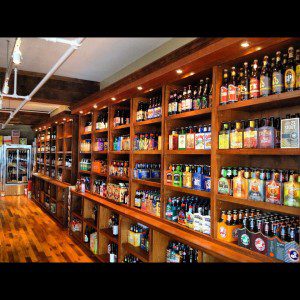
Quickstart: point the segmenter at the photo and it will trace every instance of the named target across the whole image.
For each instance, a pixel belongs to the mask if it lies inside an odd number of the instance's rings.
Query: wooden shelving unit
[[[212,47],[180,61],[169,71],[154,72],[136,81],[137,85],[143,85],[144,91],[138,91],[133,88],[133,83],[120,89],[106,93],[95,98],[99,107],[108,106],[109,120],[108,131],[98,132],[93,129],[91,135],[100,134],[107,134],[109,142],[109,148],[107,152],[108,165],[114,159],[129,159],[130,175],[128,181],[130,185],[130,204],[126,206],[117,204],[97,196],[88,194],[72,193],[78,197],[99,203],[101,220],[101,207],[115,211],[121,215],[121,226],[125,223],[125,232],[128,220],[137,220],[151,228],[152,247],[148,257],[140,257],[145,261],[164,261],[165,249],[170,239],[178,240],[189,244],[201,250],[201,262],[205,257],[204,253],[213,256],[216,260],[237,261],[276,262],[276,260],[248,250],[231,243],[226,243],[217,239],[217,223],[222,209],[233,209],[239,207],[251,207],[263,210],[299,216],[299,208],[279,206],[263,202],[256,202],[217,194],[217,182],[220,176],[220,171],[223,166],[246,166],[267,168],[300,169],[299,161],[300,149],[244,149],[218,150],[218,138],[221,122],[274,116],[284,116],[288,113],[300,112],[300,91],[286,93],[220,106],[219,101],[223,69],[246,61],[250,62],[255,58],[261,58],[265,55],[273,54],[278,50],[286,50],[289,45],[300,44],[299,39],[293,38],[271,38],[267,39],[249,38],[251,47],[245,50],[240,47],[241,39],[236,38],[226,42],[220,42],[220,51],[214,52]],[[211,213],[211,236],[201,234],[165,219],[165,205],[169,196],[188,194],[210,199]],[[168,116],[168,100],[172,89],[198,83],[199,79],[207,76],[212,77],[213,91],[211,107],[205,109]],[[211,192],[204,192],[164,185],[164,173],[172,163],[177,164],[207,164],[211,166]],[[171,130],[184,126],[206,124],[211,124],[212,145],[211,150],[168,150],[168,136]],[[141,211],[133,206],[135,191],[140,188],[159,189],[161,194],[161,213],[160,218]],[[142,100],[147,101],[149,94],[160,92],[162,96],[162,118],[140,122],[136,122],[136,114],[138,102]],[[153,151],[133,151],[133,140],[136,133],[150,132],[154,130],[160,130],[162,137],[162,149]],[[135,162],[155,162],[161,164],[161,181],[156,181],[134,179],[132,174]],[[114,110],[125,102],[130,109],[131,121],[129,125],[113,128],[112,121]],[[112,145],[114,136],[124,133],[130,134],[131,142],[131,151],[113,151]],[[122,239],[122,227],[118,239],[119,248],[122,258],[124,252],[135,252]],[[92,109],[93,103],[88,104],[84,103],[72,111],[77,113],[81,110],[95,114],[99,109]],[[193,72],[191,76],[178,76],[175,71],[184,66],[184,75]],[[100,252],[101,261],[107,261],[106,256]],[[110,97],[114,97],[121,100],[110,102]],[[121,179],[107,176],[108,181]],[[106,231],[100,231],[105,237]]]

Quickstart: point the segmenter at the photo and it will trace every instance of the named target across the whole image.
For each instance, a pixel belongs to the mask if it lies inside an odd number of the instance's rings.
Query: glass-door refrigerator
[[[1,187],[2,193],[6,195],[20,195],[24,194],[24,190],[27,185],[31,175],[31,145],[2,145],[0,151],[0,158],[1,164],[0,168],[1,182]]]

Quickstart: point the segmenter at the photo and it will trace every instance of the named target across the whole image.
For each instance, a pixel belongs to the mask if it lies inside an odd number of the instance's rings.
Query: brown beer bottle
[[[252,70],[250,78],[250,99],[257,98],[261,97],[260,96],[260,85],[259,81],[258,64],[258,60],[254,60],[254,62],[252,66]]]
[[[263,65],[260,76],[260,96],[262,97],[269,96],[271,93],[271,76],[269,67],[268,56],[265,56],[263,61]]]
[[[229,83],[228,88],[228,101],[229,103],[233,103],[238,101],[238,87],[237,76],[236,71],[234,65],[231,70],[231,74]]]
[[[229,70],[225,69],[223,71],[223,76],[222,85],[220,91],[220,105],[226,105],[228,102],[228,71]]]
[[[283,92],[283,67],[281,63],[281,53],[282,52],[278,51],[276,53],[276,61],[272,71],[272,93],[275,94],[279,94]]]
[[[285,71],[284,77],[284,81],[285,91],[288,92],[293,91],[295,88],[296,77],[295,68],[294,53],[294,49],[293,47],[289,47],[288,52],[288,59]]]

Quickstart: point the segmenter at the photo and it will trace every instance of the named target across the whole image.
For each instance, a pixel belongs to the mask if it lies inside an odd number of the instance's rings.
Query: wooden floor
[[[23,196],[8,196],[4,197],[0,197],[0,262],[93,262],[84,252],[81,248],[77,246],[69,236],[67,230],[64,230],[44,212],[32,201]]]

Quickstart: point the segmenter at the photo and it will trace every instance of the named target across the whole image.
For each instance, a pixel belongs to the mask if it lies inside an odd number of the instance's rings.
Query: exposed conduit
[[[10,116],[7,120],[2,126],[3,130],[6,126],[22,108],[28,102],[32,99],[32,98],[38,91],[49,79],[65,61],[75,52],[82,43],[83,42],[85,38],[79,38],[74,41],[67,51],[63,54],[57,62],[50,70],[45,76],[33,90],[29,95],[24,97],[24,99],[16,109],[14,112],[11,112]],[[18,96],[21,97],[23,96]]]

